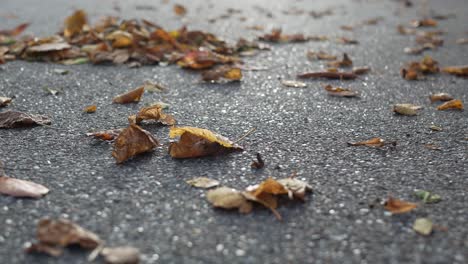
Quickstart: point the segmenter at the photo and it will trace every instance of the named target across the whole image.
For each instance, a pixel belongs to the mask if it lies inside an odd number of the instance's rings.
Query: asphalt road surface
[[[414,45],[413,37],[399,35],[395,27],[419,17],[423,9],[416,0],[413,8],[401,8],[397,1],[372,0],[366,1],[178,1],[189,9],[186,17],[180,19],[172,11],[173,1],[118,1],[2,0],[0,4],[0,26],[7,29],[23,22],[32,23],[25,33],[45,36],[59,31],[65,17],[78,8],[86,10],[93,22],[103,15],[117,15],[123,18],[147,18],[171,30],[183,25],[214,33],[232,43],[240,37],[253,38],[263,33],[245,28],[259,24],[267,29],[278,27],[289,33],[353,37],[361,42],[357,45],[341,45],[332,41],[273,45],[273,49],[246,60],[247,65],[267,67],[265,71],[246,71],[240,84],[201,84],[197,73],[182,70],[176,66],[147,66],[133,70],[125,66],[63,65],[14,61],[0,66],[0,96],[16,96],[13,104],[0,111],[11,109],[47,115],[53,119],[52,127],[0,130],[0,159],[5,163],[7,175],[47,185],[51,193],[37,200],[0,196],[0,263],[86,263],[87,253],[75,248],[58,258],[23,253],[23,245],[34,240],[36,221],[43,217],[65,217],[95,232],[111,246],[130,245],[140,249],[145,263],[468,263],[468,166],[467,161],[468,111],[437,111],[427,98],[433,92],[447,92],[468,104],[468,80],[443,74],[434,75],[423,81],[409,82],[400,77],[399,70],[404,63],[423,57],[404,54],[403,48]],[[175,160],[167,154],[167,145],[117,166],[111,155],[112,145],[85,137],[87,131],[124,127],[128,116],[145,104],[155,101],[165,101],[180,124],[206,128],[235,139],[254,127],[257,131],[241,142],[246,151],[219,157]],[[258,207],[248,216],[213,208],[205,199],[205,191],[188,186],[184,181],[200,175],[220,180],[222,184],[240,189],[271,176],[280,178],[294,174],[313,185],[314,190],[305,203],[285,202],[279,209],[284,221],[278,221],[268,210]],[[372,72],[355,81],[309,80],[307,89],[283,88],[278,79],[294,79],[297,73],[321,68],[322,62],[307,61],[307,50],[323,50],[334,53],[348,52],[356,65],[371,66]],[[468,46],[455,44],[456,38],[467,37],[468,7],[465,0],[433,1],[429,6],[439,14],[456,14],[455,18],[439,21],[439,29],[446,30],[444,47],[428,52],[442,65],[468,65]],[[390,215],[378,206],[369,206],[391,195],[415,203],[414,189],[430,190],[442,196],[441,203],[424,205],[405,215]],[[143,80],[153,80],[170,88],[167,93],[146,93],[141,103],[133,105],[115,105],[110,103],[114,96],[142,84]],[[337,98],[328,96],[322,87],[327,83],[349,87],[361,92],[361,98]],[[395,148],[348,147],[347,142],[368,139],[372,136],[398,142]],[[427,217],[440,227],[427,237],[416,234],[411,227],[417,217]],[[394,103],[412,103],[424,106],[417,117],[395,116],[391,110]],[[340,25],[356,23],[379,16],[385,19],[375,26],[363,26],[352,32],[340,30]],[[168,128],[147,124],[146,128],[162,142],[168,142]],[[265,170],[252,171],[249,165],[257,152],[262,153],[266,163]],[[335,11],[333,15],[315,19],[307,12],[324,10],[330,7]],[[242,10],[214,23],[207,21],[226,13],[229,7]],[[47,95],[42,88],[46,87],[60,87],[64,91],[56,96]],[[99,110],[94,114],[82,114],[83,106],[95,103]],[[306,10],[305,14],[287,15],[283,10]],[[54,74],[54,69],[68,69],[69,75]],[[424,144],[436,144],[441,150],[427,149]],[[431,124],[443,127],[441,132],[431,131]]]

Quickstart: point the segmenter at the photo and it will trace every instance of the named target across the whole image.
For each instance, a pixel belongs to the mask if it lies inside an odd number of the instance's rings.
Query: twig
[[[251,134],[255,131],[256,131],[256,128],[253,128],[251,129],[245,134],[238,139],[233,142],[233,144],[240,142],[242,140]]]

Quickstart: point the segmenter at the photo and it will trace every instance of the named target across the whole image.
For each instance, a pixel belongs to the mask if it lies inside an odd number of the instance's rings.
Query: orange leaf
[[[454,99],[444,103],[437,107],[437,110],[442,110],[455,109],[462,110],[464,109],[462,101],[458,99]]]
[[[118,136],[122,131],[124,129],[112,129],[114,130],[109,130],[94,132],[86,133],[87,136],[92,136],[98,139],[109,141],[113,140],[118,137]]]
[[[468,65],[464,65],[462,66],[451,66],[442,68],[442,71],[446,73],[462,77],[467,77],[468,75]]]
[[[119,95],[113,99],[113,103],[124,104],[130,103],[139,102],[144,92],[144,87],[142,86],[123,94]]]
[[[111,155],[115,158],[117,163],[121,163],[134,156],[142,153],[151,151],[158,145],[158,141],[147,131],[143,129],[135,124],[130,124],[130,126],[125,129],[120,133],[115,142],[114,146],[114,150]]]
[[[385,141],[382,139],[377,137],[365,141],[357,142],[348,142],[348,145],[353,146],[362,146],[377,147],[381,147],[385,145]]]
[[[414,209],[418,206],[417,204],[408,202],[401,200],[399,200],[390,196],[386,202],[384,208],[394,214],[399,214],[408,212]]]
[[[135,121],[138,125],[142,120],[155,120],[165,125],[175,125],[176,121],[172,115],[166,114],[164,113],[162,108],[161,106],[156,104],[156,105],[151,106],[142,108],[135,117]]]
[[[84,110],[84,112],[88,113],[92,113],[96,112],[97,108],[97,106],[95,105],[89,105],[91,106],[87,106]]]
[[[175,4],[173,8],[175,14],[180,16],[184,16],[187,12],[187,9],[183,6],[179,4]]]

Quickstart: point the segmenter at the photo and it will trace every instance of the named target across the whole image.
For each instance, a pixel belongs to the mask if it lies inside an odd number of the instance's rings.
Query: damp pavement
[[[61,65],[34,62],[14,61],[0,66],[0,96],[15,96],[14,103],[0,111],[16,110],[47,115],[53,119],[52,127],[0,130],[0,159],[5,163],[7,175],[47,185],[51,192],[39,200],[0,197],[0,263],[86,263],[87,252],[76,249],[67,250],[60,258],[23,254],[23,246],[34,239],[36,222],[42,217],[67,218],[95,232],[111,246],[131,245],[140,249],[144,263],[468,263],[468,166],[467,161],[468,111],[437,111],[427,98],[433,92],[447,92],[468,104],[468,80],[442,74],[430,76],[424,81],[408,82],[399,77],[399,69],[405,63],[422,57],[403,54],[404,47],[415,45],[413,37],[398,35],[396,27],[420,16],[421,7],[403,8],[395,1],[178,1],[189,9],[186,18],[177,17],[172,11],[173,1],[66,1],[2,0],[0,4],[0,24],[7,29],[25,21],[32,24],[25,32],[43,36],[59,31],[65,17],[77,9],[85,9],[93,22],[103,15],[149,19],[168,29],[176,29],[182,26],[214,33],[230,42],[235,42],[240,36],[251,39],[263,33],[245,28],[259,24],[267,29],[281,27],[285,33],[302,33],[314,35],[345,36],[359,40],[359,45],[341,45],[333,41],[275,45],[270,50],[245,60],[248,65],[267,68],[261,71],[245,71],[242,82],[221,85],[199,83],[199,74],[170,66],[148,66],[132,69],[125,66]],[[84,134],[89,131],[123,127],[127,124],[127,117],[144,105],[156,101],[166,102],[179,124],[207,128],[235,140],[254,127],[256,132],[241,141],[246,151],[219,157],[175,160],[167,155],[168,128],[151,125],[144,126],[164,144],[155,151],[117,166],[111,155],[112,145],[87,138]],[[294,174],[313,185],[314,191],[303,203],[284,201],[278,210],[284,221],[279,221],[267,210],[259,207],[247,215],[212,208],[205,199],[205,191],[188,186],[184,181],[200,175],[216,179],[224,185],[241,189],[271,176],[279,179]],[[323,63],[306,60],[307,50],[322,50],[337,54],[347,51],[356,66],[371,66],[372,72],[355,81],[310,80],[304,89],[281,87],[280,79],[294,79],[297,73],[320,69]],[[439,21],[439,29],[446,31],[444,47],[427,52],[443,65],[468,65],[468,46],[455,44],[456,38],[467,37],[468,7],[464,0],[434,1],[429,6],[439,14],[456,14],[455,18]],[[441,203],[422,205],[411,213],[391,216],[378,205],[390,195],[415,203],[414,189],[428,190],[442,196]],[[145,93],[141,103],[133,105],[112,105],[111,101],[114,96],[142,84],[147,79],[169,87],[167,93]],[[323,89],[324,84],[348,87],[361,92],[361,98],[337,98],[328,96]],[[397,142],[397,146],[379,149],[347,146],[347,142],[364,140],[373,137]],[[424,106],[417,117],[395,116],[390,109],[394,103],[412,103]],[[416,234],[411,227],[417,217],[429,217],[439,228],[427,237]],[[380,16],[385,19],[374,26],[362,26],[351,32],[340,30],[341,26]],[[264,156],[266,168],[254,172],[249,166],[258,151]],[[315,19],[307,13],[313,10],[320,11],[331,7],[334,14]],[[242,10],[214,23],[207,21],[227,13],[228,7]],[[58,87],[63,91],[55,96],[45,94],[43,87]],[[96,114],[83,114],[83,108],[91,104],[99,105]],[[53,69],[67,69],[70,74],[58,76]],[[305,14],[284,14],[286,10],[304,10]],[[442,126],[441,132],[431,131],[430,125]],[[435,144],[440,150],[426,149],[425,144]]]

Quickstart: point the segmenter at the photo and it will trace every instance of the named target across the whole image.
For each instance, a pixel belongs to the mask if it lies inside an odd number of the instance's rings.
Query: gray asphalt
[[[43,217],[66,217],[95,232],[112,246],[131,245],[140,249],[145,263],[468,263],[468,166],[467,161],[468,111],[438,111],[428,102],[428,95],[434,92],[448,92],[468,104],[468,80],[440,74],[423,81],[409,82],[399,77],[399,69],[405,62],[420,58],[403,54],[403,47],[414,45],[411,37],[397,35],[395,26],[417,17],[419,7],[405,9],[397,16],[398,4],[394,1],[235,1],[178,1],[188,7],[188,16],[182,20],[172,13],[172,1],[165,5],[160,1],[66,1],[2,0],[0,4],[0,26],[7,28],[26,21],[32,23],[26,32],[44,36],[58,31],[64,18],[77,8],[85,8],[93,21],[104,15],[119,15],[124,18],[148,18],[169,29],[177,28],[186,23],[191,28],[212,32],[232,42],[241,37],[253,38],[261,32],[245,30],[245,26],[263,25],[268,28],[283,27],[284,32],[356,37],[360,45],[346,46],[332,42],[274,45],[273,50],[248,59],[249,64],[269,67],[266,71],[245,72],[243,82],[224,85],[200,84],[198,74],[173,66],[163,67],[153,66],[131,69],[125,66],[61,65],[15,61],[0,66],[0,96],[16,96],[13,104],[1,111],[12,109],[51,116],[53,128],[40,127],[0,131],[0,158],[6,165],[7,175],[43,184],[51,189],[51,193],[38,201],[0,196],[0,263],[85,263],[87,254],[79,250],[71,250],[59,258],[24,254],[21,247],[34,239],[36,221]],[[145,104],[163,100],[171,105],[170,110],[180,124],[207,128],[234,139],[255,126],[256,132],[243,141],[245,152],[219,157],[175,161],[167,155],[167,145],[118,166],[111,155],[112,145],[84,137],[87,131],[124,127],[128,116]],[[257,208],[249,215],[214,209],[206,201],[204,191],[190,187],[184,181],[196,176],[205,176],[219,180],[225,185],[240,189],[271,176],[279,178],[294,173],[311,184],[315,191],[304,203],[285,202],[279,209],[284,221],[280,223],[267,209]],[[339,53],[346,50],[356,64],[372,66],[372,73],[357,81],[309,81],[306,89],[283,88],[278,79],[292,79],[297,73],[320,68],[321,62],[309,62],[304,54],[311,49]],[[464,0],[434,1],[430,5],[440,13],[456,13],[456,18],[440,21],[440,29],[446,30],[445,45],[435,52],[427,52],[443,65],[468,64],[468,46],[455,45],[456,38],[467,37],[468,7]],[[386,214],[382,208],[369,208],[378,199],[385,199],[389,194],[410,201],[418,201],[412,194],[414,189],[430,190],[442,196],[443,201],[437,204],[425,205],[406,215],[394,216]],[[170,87],[167,93],[146,93],[141,103],[134,105],[114,105],[110,102],[115,95],[138,86],[147,78]],[[423,237],[411,231],[416,217],[429,217],[438,225],[447,227],[447,231],[436,230],[431,236]],[[326,83],[353,88],[363,93],[360,99],[333,98],[327,95],[321,86]],[[377,137],[398,141],[397,147],[380,149],[347,146],[346,142]],[[395,116],[390,107],[396,103],[422,104],[424,108],[417,117]],[[336,14],[318,19],[305,15],[284,15],[282,11],[294,7],[306,10],[322,10],[332,6]],[[340,25],[358,22],[381,15],[385,20],[376,26],[367,26],[350,33],[339,30]],[[259,172],[249,169],[256,152],[262,153],[267,167]],[[213,24],[206,21],[225,13],[228,7],[242,9],[241,13]],[[168,128],[145,125],[160,141],[167,142]],[[53,96],[42,91],[44,86],[63,88],[63,93]],[[82,114],[82,108],[93,103],[99,105],[96,114]],[[69,75],[57,75],[52,71],[57,68],[71,70]],[[426,149],[423,144],[439,144],[441,151]],[[443,127],[443,132],[433,132],[428,128],[433,124]],[[274,16],[269,18],[258,6],[269,10]],[[141,5],[149,5],[155,8],[142,10]],[[116,4],[120,7],[120,13],[113,9]]]

